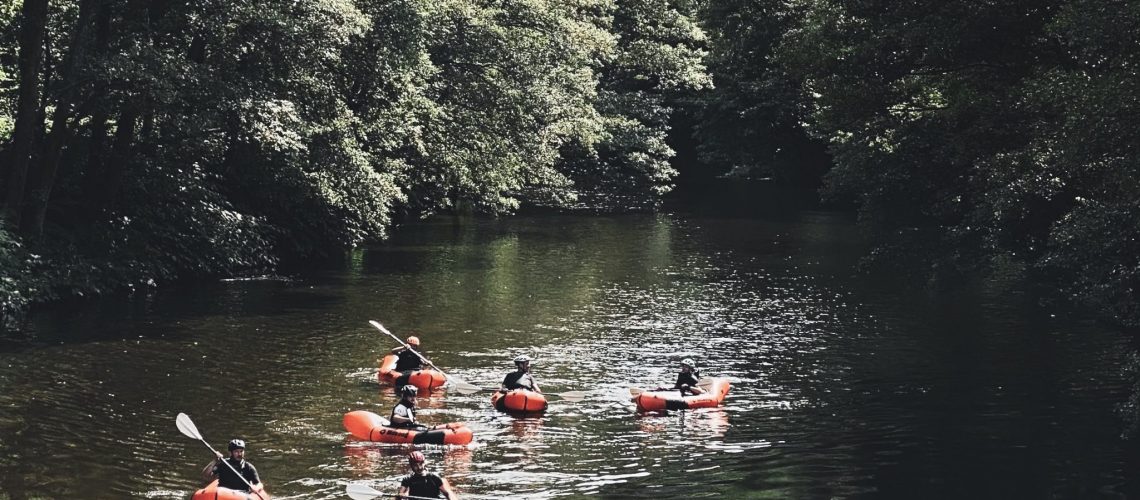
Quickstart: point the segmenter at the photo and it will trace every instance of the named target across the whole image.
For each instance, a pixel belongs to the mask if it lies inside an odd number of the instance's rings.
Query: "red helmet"
[[[412,451],[408,456],[409,464],[415,464],[417,463],[422,464],[425,462],[425,457],[423,453],[419,451]]]

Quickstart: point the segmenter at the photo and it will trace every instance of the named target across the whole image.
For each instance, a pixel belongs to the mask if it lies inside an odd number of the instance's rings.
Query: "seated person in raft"
[[[250,484],[255,485],[260,483],[259,475],[253,465],[245,460],[245,441],[241,439],[232,439],[228,444],[227,448],[230,456],[225,458],[220,452],[216,452],[217,458],[206,465],[202,472],[202,477],[205,485],[217,479],[220,487],[241,491],[250,491]],[[222,462],[228,462],[229,468]]]
[[[395,371],[404,373],[423,369],[423,362],[419,355],[415,354],[420,350],[420,340],[415,336],[409,336],[406,340],[408,347],[401,346],[392,349],[391,354],[397,355],[397,361],[395,367]],[[417,351],[413,353],[412,349]]]
[[[499,389],[499,393],[517,389],[523,389],[541,393],[539,386],[529,372],[530,370],[531,359],[525,355],[520,355],[513,359],[516,366],[516,371],[507,374],[504,379]]]
[[[451,486],[447,479],[435,473],[425,471],[425,457],[421,451],[413,451],[408,456],[411,473],[400,480],[400,487],[396,496],[397,500],[402,500],[414,498],[446,498],[450,500],[458,500],[458,496]]]
[[[425,430],[429,427],[416,423],[415,408],[418,391],[417,387],[410,385],[405,385],[398,389],[401,399],[393,409],[390,416],[390,426],[396,428],[404,428],[416,430]]]
[[[694,360],[687,358],[681,361],[681,370],[678,375],[677,381],[672,388],[662,387],[655,389],[657,391],[664,391],[672,389],[679,390],[683,398],[688,393],[694,395],[704,394],[705,390],[699,387],[700,373],[696,371]]]

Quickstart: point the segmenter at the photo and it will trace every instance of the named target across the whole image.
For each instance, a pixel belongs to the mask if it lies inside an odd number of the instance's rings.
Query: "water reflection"
[[[673,437],[681,435],[690,440],[707,443],[713,440],[719,440],[723,438],[729,427],[729,419],[728,412],[723,408],[701,408],[699,409],[654,412],[638,414],[635,418],[640,431],[650,435]]]
[[[417,401],[424,423],[466,422],[476,435],[472,447],[423,447],[433,467],[466,493],[533,499],[565,495],[616,498],[859,497],[971,497],[975,488],[1003,496],[1082,497],[1091,490],[1110,497],[1134,477],[1112,409],[1128,392],[1114,366],[1126,340],[1094,325],[1052,318],[1012,286],[987,285],[955,296],[933,296],[886,288],[846,272],[854,258],[845,252],[856,238],[845,218],[810,213],[777,219],[658,215],[603,217],[548,216],[490,220],[438,219],[405,228],[386,246],[353,254],[347,270],[283,281],[250,281],[160,292],[95,312],[63,310],[39,323],[38,343],[0,352],[0,491],[13,498],[115,498],[186,498],[209,452],[173,429],[173,414],[190,412],[214,444],[242,435],[257,446],[253,460],[278,498],[341,499],[347,481],[362,481],[393,493],[411,447],[347,440],[341,417],[350,410],[369,410],[386,417],[397,401],[391,387],[376,381],[376,360],[395,346],[365,323],[376,318],[398,334],[414,331],[430,348],[431,360],[451,374],[487,389],[497,387],[519,352],[536,357],[535,375],[546,391],[590,391],[584,402],[552,399],[546,414],[520,418],[491,409],[488,393],[431,392]],[[704,375],[732,377],[733,387],[722,407],[638,416],[628,398],[629,386],[672,385],[678,359],[693,357]],[[83,327],[82,342],[41,341],[69,338],[64,330]]]
[[[510,419],[508,427],[509,432],[523,444],[532,443],[541,439],[540,432],[542,428],[544,420],[542,417],[525,416],[525,413]]]

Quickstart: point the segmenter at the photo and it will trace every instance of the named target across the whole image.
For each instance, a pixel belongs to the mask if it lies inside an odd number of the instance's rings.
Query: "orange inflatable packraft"
[[[204,488],[196,491],[192,496],[192,500],[269,500],[270,496],[266,493],[262,484],[254,485],[254,492],[249,492],[224,488],[218,486],[218,480],[215,480]]]
[[[472,432],[464,423],[452,423],[439,425],[425,429],[389,427],[388,422],[378,415],[368,411],[359,410],[346,413],[343,420],[344,428],[358,439],[377,442],[396,443],[429,444],[442,444],[465,445],[471,443],[473,437]]]
[[[547,400],[541,393],[520,389],[515,389],[505,393],[495,392],[492,396],[491,400],[492,406],[501,411],[530,412],[540,412],[545,410],[547,406]]]
[[[704,394],[681,397],[678,390],[660,391],[649,391],[643,392],[634,398],[638,410],[642,412],[664,410],[687,409],[719,406],[729,392],[730,384],[728,380],[723,378],[715,378],[710,388]]]
[[[417,370],[406,372],[400,372],[395,370],[398,358],[395,354],[390,354],[381,359],[378,376],[381,383],[391,383],[397,386],[412,385],[422,390],[429,390],[441,387],[446,383],[446,376],[441,372],[429,369]]]

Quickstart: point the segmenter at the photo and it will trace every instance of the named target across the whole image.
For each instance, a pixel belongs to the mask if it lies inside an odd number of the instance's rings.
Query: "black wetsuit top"
[[[521,389],[534,390],[534,381],[528,372],[521,372],[516,371],[508,374],[505,377],[502,384],[507,390]]]
[[[218,476],[219,482],[219,486],[231,489],[249,491],[249,486],[239,478],[237,474],[224,464],[219,463],[214,466],[213,472]],[[235,461],[230,457],[225,459],[235,469],[251,484],[260,484],[259,475],[253,465],[244,460]]]
[[[417,497],[442,498],[442,489],[443,479],[435,473],[427,472],[422,475],[411,474],[403,478],[400,483],[402,487],[409,487],[408,495]]]
[[[422,369],[423,365],[422,360],[414,353],[406,349],[397,354],[397,362],[394,370],[401,372],[413,371]]]
[[[676,389],[681,389],[685,386],[693,387],[698,385],[700,377],[699,372],[695,371],[687,373],[685,372],[680,372],[676,383],[674,387]]]

